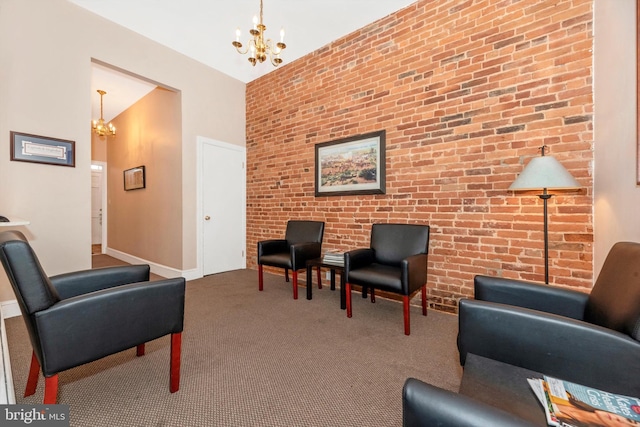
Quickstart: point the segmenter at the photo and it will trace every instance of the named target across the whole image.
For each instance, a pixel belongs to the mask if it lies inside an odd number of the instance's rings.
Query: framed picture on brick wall
[[[315,144],[315,196],[333,196],[369,194],[384,194],[386,190],[385,183],[385,165],[386,161],[385,142],[385,130],[374,132],[338,140]]]

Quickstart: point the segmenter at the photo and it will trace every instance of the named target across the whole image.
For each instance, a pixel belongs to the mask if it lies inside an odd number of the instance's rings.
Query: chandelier
[[[116,128],[110,122],[107,126],[103,118],[103,96],[107,93],[102,90],[96,90],[100,95],[100,120],[93,120],[92,127],[95,132],[98,136],[116,136]]]
[[[241,33],[239,27],[236,31],[236,40],[231,44],[236,48],[237,52],[243,55],[249,53],[249,61],[254,67],[257,62],[263,63],[269,57],[272,64],[276,67],[282,63],[282,59],[280,57],[280,53],[287,47],[283,41],[284,37],[284,28],[280,32],[280,42],[276,43],[275,48],[271,39],[264,40],[264,34],[266,27],[263,23],[263,1],[260,0],[260,10],[259,21],[256,15],[253,19],[253,27],[249,32],[252,37],[248,42],[248,46],[242,51],[243,46],[240,40]]]

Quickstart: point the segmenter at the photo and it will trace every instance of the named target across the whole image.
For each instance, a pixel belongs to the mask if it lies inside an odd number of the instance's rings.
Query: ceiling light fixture
[[[103,118],[103,96],[107,93],[102,90],[96,90],[100,95],[100,120],[93,120],[92,127],[95,132],[98,136],[116,136],[116,128],[110,122],[107,126]]]
[[[254,67],[257,62],[263,63],[268,56],[272,64],[276,67],[282,63],[282,59],[280,57],[280,53],[287,47],[283,41],[284,37],[284,28],[280,32],[280,42],[276,43],[275,48],[271,39],[264,40],[264,34],[266,27],[263,23],[263,1],[260,0],[260,10],[259,21],[256,15],[253,19],[253,27],[250,31],[251,37],[246,48],[242,50],[243,45],[240,41],[241,32],[238,27],[236,31],[236,40],[231,44],[236,48],[237,52],[243,55],[249,53],[249,61]]]

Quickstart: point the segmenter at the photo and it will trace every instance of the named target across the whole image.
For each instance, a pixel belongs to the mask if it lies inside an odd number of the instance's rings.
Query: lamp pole
[[[543,194],[538,195],[543,200],[544,224],[544,251],[545,273],[545,284],[549,284],[549,267],[548,244],[548,206],[547,208],[548,200],[553,196],[547,193],[547,188],[543,188]]]

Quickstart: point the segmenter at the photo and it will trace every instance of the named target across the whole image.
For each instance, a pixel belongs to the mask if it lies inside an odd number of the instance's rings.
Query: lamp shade
[[[546,156],[534,157],[508,189],[513,190],[557,189],[572,189],[581,187],[572,175],[552,156]]]

